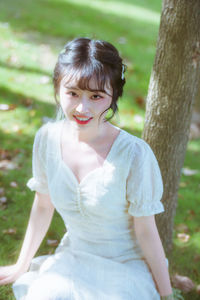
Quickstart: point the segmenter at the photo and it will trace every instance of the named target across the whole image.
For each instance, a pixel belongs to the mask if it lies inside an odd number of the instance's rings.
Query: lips
[[[86,124],[90,122],[90,120],[94,119],[92,117],[86,120],[79,120],[74,114],[74,117],[77,123],[80,124]],[[88,117],[84,116],[80,116],[78,117],[86,119]]]

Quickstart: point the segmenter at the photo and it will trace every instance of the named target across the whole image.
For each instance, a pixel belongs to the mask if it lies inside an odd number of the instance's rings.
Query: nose
[[[89,103],[89,99],[88,101],[87,97],[82,97],[80,100],[79,104],[76,106],[76,111],[82,114],[86,114],[89,113],[90,104]]]

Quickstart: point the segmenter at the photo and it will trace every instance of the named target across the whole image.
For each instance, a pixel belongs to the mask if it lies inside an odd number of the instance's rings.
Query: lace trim
[[[46,188],[46,183],[41,181],[40,182],[33,177],[29,179],[26,185],[26,186],[30,188],[31,191],[38,191],[40,193],[45,194],[49,194],[49,191],[47,186]]]
[[[130,203],[130,205],[128,211],[132,216],[137,216],[135,217],[143,216],[147,216],[160,213],[165,211],[164,207],[161,201],[154,203],[137,204],[135,203]]]

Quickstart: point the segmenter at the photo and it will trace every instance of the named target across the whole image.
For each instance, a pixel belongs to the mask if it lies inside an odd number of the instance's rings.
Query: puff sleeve
[[[144,216],[148,216],[164,212],[164,207],[161,200],[163,193],[163,185],[162,178],[159,166],[156,158],[151,148],[144,140],[140,139],[140,143],[135,146],[136,152],[133,156],[129,173],[127,180],[127,199],[130,203],[128,209],[128,213],[132,215],[137,217]]]
[[[47,178],[46,171],[45,163],[46,159],[46,152],[47,124],[45,124],[37,131],[34,140],[32,154],[32,171],[33,177],[29,179],[26,185],[32,190],[30,191],[37,191],[40,193],[45,194],[49,194]]]

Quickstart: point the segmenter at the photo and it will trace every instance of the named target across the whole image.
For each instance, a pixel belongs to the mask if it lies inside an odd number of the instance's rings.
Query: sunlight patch
[[[160,14],[149,9],[142,8],[142,7],[131,4],[123,3],[111,1],[92,0],[64,0],[67,2],[71,2],[72,4],[83,5],[100,10],[105,13],[110,13],[112,14],[130,18],[145,22],[145,23],[149,23],[157,25],[159,25],[160,21]]]

